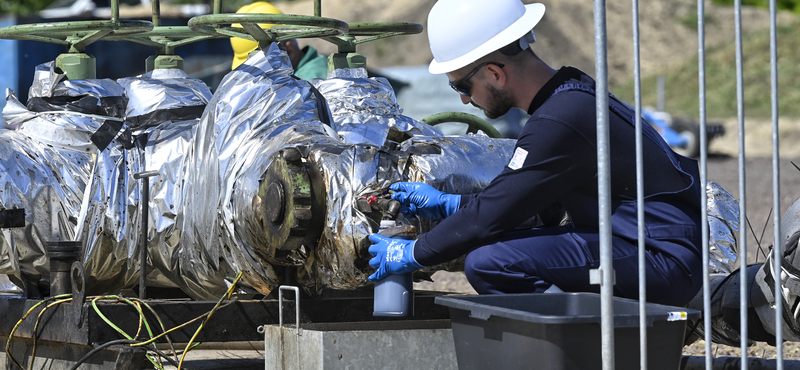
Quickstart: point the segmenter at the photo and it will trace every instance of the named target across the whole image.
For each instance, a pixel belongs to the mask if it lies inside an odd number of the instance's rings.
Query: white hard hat
[[[545,6],[540,3],[525,5],[519,0],[494,0],[490,2],[485,0],[439,0],[433,7],[428,17],[428,39],[434,59],[429,66],[429,72],[433,74],[447,73],[466,66],[482,57],[515,41],[528,34],[544,15]]]

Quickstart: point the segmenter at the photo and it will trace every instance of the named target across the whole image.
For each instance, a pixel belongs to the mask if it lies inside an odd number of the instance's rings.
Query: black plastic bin
[[[557,293],[553,294],[524,294],[436,297],[435,303],[449,307],[459,370],[476,369],[602,369],[600,295],[592,293]],[[698,319],[701,312],[690,309],[647,303],[648,369],[679,369],[687,319]],[[614,341],[616,369],[639,369],[639,301],[614,297]]]

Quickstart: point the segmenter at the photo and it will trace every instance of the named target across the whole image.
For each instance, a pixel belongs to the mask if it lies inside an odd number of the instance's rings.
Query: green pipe
[[[154,27],[160,27],[161,22],[160,7],[160,0],[151,0],[152,10],[152,22]]]
[[[435,114],[421,120],[421,122],[434,126],[446,122],[453,122],[464,123],[469,126],[467,133],[475,133],[478,131],[482,131],[492,138],[503,138],[503,136],[491,125],[486,121],[472,114],[460,112],[445,112],[441,113]]]
[[[119,21],[120,17],[119,16],[119,0],[112,0],[111,3],[112,21],[115,22]]]
[[[214,0],[213,9],[213,14],[220,14],[222,13],[221,0]]]
[[[314,13],[316,17],[321,17],[321,0],[314,0]]]

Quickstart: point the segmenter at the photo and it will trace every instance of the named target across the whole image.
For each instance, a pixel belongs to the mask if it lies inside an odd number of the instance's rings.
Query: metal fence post
[[[601,321],[602,343],[602,364],[604,370],[614,370],[614,333],[613,310],[613,295],[614,275],[612,253],[610,215],[610,156],[608,118],[607,54],[606,9],[604,0],[595,0],[594,5],[595,39],[597,136],[598,168],[598,201],[599,223],[600,257],[600,269],[594,280],[599,282],[601,286]]]

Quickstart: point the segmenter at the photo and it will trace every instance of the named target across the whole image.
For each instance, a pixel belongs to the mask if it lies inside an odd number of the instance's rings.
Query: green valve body
[[[149,56],[146,60],[146,71],[151,71],[155,69],[183,69],[184,65],[184,60],[180,56],[176,55],[159,55],[157,56]]]
[[[62,70],[70,80],[89,79],[96,79],[96,59],[91,55],[83,53],[66,53],[64,54],[60,54],[56,59],[56,67]]]
[[[366,66],[366,58],[363,54],[351,52],[352,53],[337,53],[331,54],[328,58],[328,71],[332,71],[338,68],[362,68]]]

